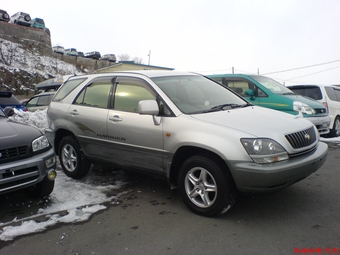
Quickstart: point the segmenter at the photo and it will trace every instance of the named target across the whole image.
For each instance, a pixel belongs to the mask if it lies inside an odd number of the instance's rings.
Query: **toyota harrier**
[[[46,134],[54,146],[64,172],[70,177],[80,178],[86,175],[92,162],[110,163],[142,172],[160,176],[168,180],[171,187],[178,187],[182,199],[188,208],[199,215],[212,216],[224,213],[232,206],[238,192],[269,192],[283,189],[305,178],[322,166],[326,159],[328,148],[326,144],[320,141],[317,129],[311,122],[301,117],[253,105],[231,90],[216,82],[198,74],[169,71],[150,71],[143,71],[96,74],[72,77],[60,87],[50,104],[47,113],[49,126],[46,130]]]

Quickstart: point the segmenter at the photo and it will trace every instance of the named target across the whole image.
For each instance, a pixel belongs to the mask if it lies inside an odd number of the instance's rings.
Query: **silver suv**
[[[47,137],[53,144],[63,169],[69,177],[80,178],[86,175],[92,162],[110,163],[163,177],[168,180],[172,187],[178,187],[181,197],[189,209],[198,214],[206,216],[214,216],[225,212],[233,205],[238,192],[269,192],[283,189],[305,178],[322,166],[326,159],[328,148],[327,144],[319,141],[319,135],[315,126],[309,121],[299,117],[252,105],[237,94],[220,84],[198,74],[169,71],[150,71],[139,71],[96,74],[72,77],[60,87],[49,106],[47,115],[49,126],[46,130]]]

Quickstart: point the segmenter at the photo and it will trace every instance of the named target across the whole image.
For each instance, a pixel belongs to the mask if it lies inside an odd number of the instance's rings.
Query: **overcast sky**
[[[183,71],[192,71],[204,74],[231,73],[233,67],[235,73],[258,73],[266,75],[286,84],[340,84],[340,0],[189,0],[123,0],[69,1],[62,0],[54,1],[20,0],[18,1],[3,1],[0,8],[6,10],[10,16],[19,11],[27,12],[33,17],[43,18],[51,33],[52,46],[59,45],[85,52],[98,50],[101,54],[114,53],[118,57],[123,54],[128,54],[132,60],[135,57],[143,59],[143,64],[168,67]]]

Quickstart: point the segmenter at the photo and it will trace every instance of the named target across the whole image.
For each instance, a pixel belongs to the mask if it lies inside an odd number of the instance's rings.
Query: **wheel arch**
[[[193,156],[203,156],[217,163],[223,167],[225,175],[229,172],[231,174],[230,168],[229,167],[225,161],[217,154],[209,150],[197,147],[189,146],[183,146],[177,150],[172,159],[172,161],[169,172],[169,181],[171,186],[173,187],[177,187],[177,183],[180,170],[181,166],[184,162],[187,159]],[[232,175],[231,176],[233,179]]]
[[[60,129],[56,131],[55,135],[54,144],[54,148],[56,155],[59,155],[59,146],[61,141],[63,137],[70,136],[74,138],[78,143],[79,145],[79,143],[76,136],[71,131],[64,129]]]

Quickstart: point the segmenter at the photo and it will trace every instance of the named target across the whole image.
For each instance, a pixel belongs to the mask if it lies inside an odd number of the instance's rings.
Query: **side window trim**
[[[140,78],[124,76],[118,76],[115,81],[113,97],[112,98],[112,108],[116,110],[129,112],[133,112],[138,113],[138,102],[141,100],[151,99],[156,100],[157,98],[157,94],[152,87],[148,82]],[[144,95],[142,96],[142,92]]]
[[[82,88],[82,89],[75,98],[72,104],[82,105],[85,106],[102,108],[107,109],[111,106],[109,105],[111,100],[113,83],[114,78],[110,77],[102,77],[100,78],[96,78],[92,80]],[[105,92],[105,90],[98,90],[98,88],[104,87],[107,86],[111,86],[108,90],[107,95],[104,93],[106,101],[106,105],[102,105],[103,101],[92,97],[92,101],[91,101],[91,97],[87,98],[87,94],[93,85],[95,86],[99,86],[96,91],[94,91],[99,93],[97,94],[92,92],[91,96],[95,96],[98,97],[100,91]],[[97,104],[88,104],[88,102],[98,102]]]

